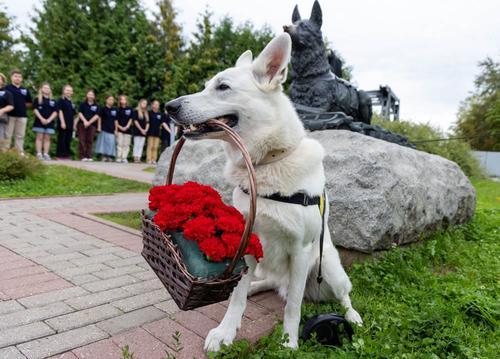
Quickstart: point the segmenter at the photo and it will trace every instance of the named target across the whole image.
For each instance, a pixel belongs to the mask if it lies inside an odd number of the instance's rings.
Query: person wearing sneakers
[[[133,110],[129,105],[127,96],[123,95],[119,95],[119,105],[117,114],[117,118],[115,122],[116,132],[116,141],[117,145],[116,158],[116,162],[121,163],[128,163],[127,157],[128,158],[130,148],[132,133],[133,119],[132,121],[133,114]]]
[[[58,123],[57,134],[58,132],[56,151],[56,157],[59,159],[71,159],[71,144],[73,136],[74,119],[76,115],[76,110],[75,105],[72,100],[73,90],[72,86],[68,85],[65,85],[62,92],[62,96],[57,103],[58,113]]]
[[[96,146],[96,153],[101,154],[103,162],[112,162],[116,154],[116,142],[115,135],[116,127],[115,122],[117,119],[117,110],[114,106],[114,96],[108,95],[105,99],[105,105],[101,109],[100,115],[101,125],[101,131],[98,136]]]
[[[134,142],[133,151],[134,163],[140,163],[144,146],[145,141],[149,127],[149,122],[148,103],[146,99],[141,99],[138,104],[136,109],[133,114],[134,126]]]
[[[51,160],[49,153],[51,140],[51,136],[55,133],[54,125],[57,114],[57,109],[56,102],[52,97],[52,91],[50,85],[47,83],[43,83],[39,89],[38,95],[33,102],[34,121],[33,130],[36,134],[35,143],[36,154],[37,158],[47,161]]]
[[[9,112],[9,117],[5,135],[5,140],[2,144],[2,149],[7,150],[10,148],[13,136],[15,139],[15,149],[22,155],[24,155],[24,142],[27,120],[27,108],[31,107],[32,101],[31,95],[29,90],[22,86],[23,77],[21,71],[16,69],[11,72],[11,83],[4,88],[13,95],[14,109]]]
[[[6,91],[4,87],[6,83],[6,76],[2,73],[0,73],[0,150],[4,150],[5,146],[4,145],[6,141],[6,130],[9,119],[8,114],[14,107],[14,103],[12,94],[10,92]]]
[[[148,164],[156,164],[158,153],[160,138],[160,129],[163,119],[164,114],[160,110],[160,104],[158,100],[154,100],[151,104],[151,110],[149,113],[150,124],[149,129],[147,135],[147,154],[146,159]]]
[[[92,148],[94,139],[100,119],[99,118],[99,107],[96,101],[94,90],[89,90],[86,95],[85,101],[80,104],[78,117],[74,125],[77,130],[79,141],[79,156],[82,161],[93,161],[92,156]]]

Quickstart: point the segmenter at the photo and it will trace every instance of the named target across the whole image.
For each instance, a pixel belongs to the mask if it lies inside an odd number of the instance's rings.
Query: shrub
[[[435,141],[448,137],[442,131],[427,124],[419,124],[406,121],[386,121],[374,116],[372,124],[377,125],[396,133],[406,136],[411,142],[415,144],[418,150],[441,156],[450,160],[458,164],[466,175],[470,177],[474,176],[481,177],[484,175],[479,163],[476,158],[472,156],[470,145],[461,140],[457,140]]]
[[[30,156],[24,157],[20,156],[17,152],[11,151],[0,153],[0,181],[21,180],[27,177],[31,177],[40,172],[43,171],[43,164],[39,160],[35,158]]]

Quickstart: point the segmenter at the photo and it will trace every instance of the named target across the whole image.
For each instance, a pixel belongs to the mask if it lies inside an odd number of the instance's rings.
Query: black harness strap
[[[287,203],[296,204],[300,205],[305,206],[317,205],[320,211],[322,222],[321,232],[320,237],[320,254],[318,271],[317,282],[319,286],[323,280],[322,273],[322,264],[323,248],[324,240],[325,218],[324,218],[326,210],[326,193],[324,189],[322,196],[310,196],[302,192],[298,192],[290,196],[282,196],[281,194],[277,193],[265,196],[257,195],[259,197],[271,200]],[[249,195],[249,191],[246,189],[240,186],[240,188],[245,194]],[[321,202],[323,197],[323,205]]]

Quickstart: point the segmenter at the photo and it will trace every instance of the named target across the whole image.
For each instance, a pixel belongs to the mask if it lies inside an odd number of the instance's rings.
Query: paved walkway
[[[0,359],[35,358],[121,358],[122,348],[127,344],[136,359],[161,359],[167,351],[179,358],[205,358],[202,347],[205,336],[221,320],[228,302],[216,304],[193,311],[180,312],[160,282],[140,255],[142,247],[140,232],[96,218],[90,213],[117,211],[139,210],[145,207],[146,195],[142,193],[98,196],[8,200],[0,200]],[[283,304],[274,294],[264,293],[250,299],[238,338],[254,340],[270,332],[281,316]],[[180,346],[172,337],[178,330],[180,334]],[[111,168],[111,164],[84,164]]]

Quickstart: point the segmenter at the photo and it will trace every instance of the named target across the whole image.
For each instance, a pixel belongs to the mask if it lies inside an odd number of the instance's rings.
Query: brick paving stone
[[[22,325],[46,319],[74,311],[67,305],[61,302],[56,302],[42,307],[36,308],[32,308],[3,315],[0,316],[0,329]]]
[[[108,337],[106,333],[94,325],[91,325],[86,327],[76,329],[39,339],[34,340],[17,346],[20,351],[30,359],[39,359],[68,351],[73,349]]]
[[[129,347],[129,352],[134,354],[134,358],[141,359],[160,359],[164,357],[168,346],[142,328],[135,328],[137,329],[130,330],[124,333],[111,337],[111,340],[120,348],[127,346]]]
[[[126,313],[120,316],[106,320],[97,324],[98,327],[110,334],[113,335],[123,332],[129,329],[137,327],[142,325],[165,317],[167,315],[158,309],[153,307],[147,307],[132,312]]]
[[[68,279],[70,282],[76,285],[80,285],[86,283],[92,282],[100,280],[101,279],[95,276],[96,275],[88,274],[83,274],[81,275],[75,276]]]
[[[12,269],[7,270],[0,272],[0,284],[4,280],[15,278],[17,278],[47,272],[47,269],[41,266],[27,266],[29,267],[24,267]]]
[[[105,304],[100,306],[90,308],[52,318],[45,321],[49,326],[59,332],[65,331],[76,328],[81,327],[114,317],[123,313],[115,307],[109,304]]]
[[[106,264],[113,267],[119,267],[132,265],[137,264],[145,264],[145,260],[141,257],[143,256],[134,256],[136,257],[125,258],[125,259],[119,258],[121,259],[111,261],[107,263]]]
[[[111,339],[105,339],[100,341],[78,348],[72,350],[72,353],[74,353],[77,359],[123,359],[122,354],[122,349],[115,344]]]
[[[57,272],[71,268],[75,268],[78,267],[74,264],[68,261],[58,261],[56,262],[44,263],[43,266],[57,273]]]
[[[37,263],[46,264],[50,263],[54,263],[64,261],[64,262],[76,260],[80,259],[84,260],[89,258],[91,258],[87,256],[78,252],[73,251],[72,253],[66,253],[54,255],[51,254],[51,255],[44,257],[37,258]],[[78,266],[77,262],[72,264],[77,264]]]
[[[255,302],[269,309],[270,310],[278,310],[283,308],[285,304],[285,302],[275,293],[273,293],[273,295],[265,297]]]
[[[7,301],[1,301],[0,304],[0,315],[26,309],[17,301],[15,300],[9,300]]]
[[[248,299],[246,308],[244,314],[244,316],[252,320],[255,320],[270,313],[269,309],[258,303],[256,303]]]
[[[157,308],[168,314],[172,314],[177,312],[180,310],[179,309],[177,305],[173,299],[169,299],[171,300],[164,301],[154,305]]]
[[[18,260],[17,260],[5,263],[0,263],[0,272],[1,272],[12,269],[17,269],[19,268],[32,266],[37,265],[31,261],[21,257],[20,256]]]
[[[141,272],[130,274],[134,277],[145,281],[153,279],[158,279],[157,275],[150,269],[148,267],[148,270],[143,269],[143,271]],[[140,268],[142,268],[141,266]]]
[[[37,294],[49,292],[53,290],[57,290],[70,287],[73,285],[61,278],[56,278],[56,279],[35,284],[27,285],[22,287],[18,287],[9,289],[5,289],[6,294],[11,298],[15,299],[35,295]]]
[[[43,272],[45,273],[41,273],[25,276],[20,278],[16,278],[8,279],[0,281],[0,285],[3,291],[8,292],[5,290],[13,288],[26,286],[42,282],[48,281],[60,278],[56,274],[47,272]]]
[[[125,266],[98,272],[95,273],[95,275],[102,279],[106,279],[120,276],[122,275],[135,273],[140,272],[144,272],[144,269],[135,265],[131,265],[129,266]]]
[[[209,331],[217,326],[219,323],[200,313],[195,311],[182,311],[173,315],[171,318],[188,329],[197,334],[204,339],[207,336]]]
[[[115,288],[109,290],[91,294],[80,297],[68,299],[63,302],[78,310],[81,310],[107,303],[119,299],[130,296],[130,294],[121,288]]]
[[[276,313],[271,313],[256,320],[251,321],[247,319],[243,321],[241,327],[238,332],[236,340],[247,339],[251,342],[255,342],[261,337],[269,334],[273,331],[275,327],[280,321]]]
[[[15,347],[13,346],[2,349],[0,349],[0,358],[5,359],[26,359],[26,357]]]
[[[194,309],[197,311],[214,320],[218,322],[222,321],[223,318],[228,308],[224,306],[219,303],[215,303],[210,305]]]
[[[58,272],[56,273],[64,277],[71,277],[79,275],[92,273],[104,270],[110,269],[110,267],[103,264],[90,264],[92,265],[80,266],[73,268],[69,268],[65,270],[56,271]]]
[[[94,292],[98,292],[118,287],[122,287],[139,281],[138,279],[133,277],[129,275],[124,275],[122,276],[108,279],[99,281],[82,284],[81,286],[87,290]]]
[[[36,295],[19,299],[18,302],[29,308],[43,306],[55,302],[59,301],[63,301],[67,299],[82,296],[90,293],[89,292],[79,287],[64,288],[66,289],[57,290],[46,293]]]
[[[112,302],[111,304],[117,308],[125,312],[129,312],[133,310],[145,307],[150,305],[157,304],[161,301],[165,299],[170,297],[166,289],[160,289],[152,292],[145,293],[137,295],[123,299]]]
[[[0,333],[0,348],[25,342],[31,340],[46,336],[55,333],[50,327],[45,324],[41,322],[36,322],[25,325],[4,329]]]
[[[48,359],[79,359],[74,353],[70,351],[71,352],[67,352],[60,354],[58,354],[54,356],[49,357]],[[101,357],[97,356],[93,358],[99,358]]]
[[[109,265],[115,267],[110,263],[112,263],[118,260],[120,261],[124,259],[122,259],[112,254],[104,254],[100,255],[89,257],[78,259],[69,260],[73,263],[78,266],[82,266],[94,264],[104,264]]]
[[[168,318],[167,318],[143,325],[143,328],[160,340],[166,344],[172,349],[176,350],[176,343],[172,336],[178,331],[180,334],[180,341],[183,346],[182,351],[176,355],[177,359],[192,359],[193,357],[202,358],[205,356],[203,348],[204,341],[201,337],[178,323]]]
[[[132,294],[138,294],[158,289],[164,288],[163,284],[161,283],[159,279],[154,279],[148,281],[140,282],[135,284],[129,285],[122,287],[123,289]],[[163,298],[166,299],[168,298]]]

